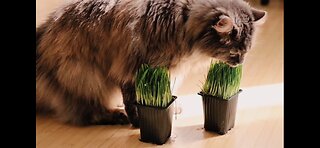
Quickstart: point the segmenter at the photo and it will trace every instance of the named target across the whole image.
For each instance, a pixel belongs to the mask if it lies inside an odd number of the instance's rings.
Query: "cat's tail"
[[[40,28],[36,28],[36,47],[38,47],[38,45],[40,41],[40,40],[43,35],[45,31],[45,28],[43,27],[38,27]]]
[[[38,60],[39,56],[38,50],[38,46],[41,41],[41,40],[43,37],[43,36],[45,33],[47,29],[46,25],[43,25],[37,28],[36,29],[36,60]]]

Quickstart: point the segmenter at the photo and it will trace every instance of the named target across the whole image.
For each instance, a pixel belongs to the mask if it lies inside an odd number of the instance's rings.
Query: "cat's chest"
[[[175,66],[170,68],[170,73],[174,75],[174,74],[179,73],[186,73],[189,71],[197,70],[199,68],[205,67],[209,66],[210,62],[212,59],[212,58],[203,53],[202,53],[198,51],[194,51],[193,53],[180,57],[174,64]]]
[[[170,71],[171,83],[171,89],[175,92],[179,87],[182,83],[185,77],[192,71],[192,72],[196,72],[204,68],[210,67],[209,66],[212,59],[212,58],[198,51],[194,51],[194,52],[188,55],[186,55],[180,58],[176,61],[175,66],[170,68],[169,71]]]

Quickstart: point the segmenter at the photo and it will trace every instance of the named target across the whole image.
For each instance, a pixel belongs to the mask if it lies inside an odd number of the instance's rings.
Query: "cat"
[[[107,124],[131,124],[135,127],[139,127],[139,118],[137,113],[134,79],[137,69],[144,63],[154,66],[165,66],[173,73],[179,73],[188,66],[192,70],[197,62],[212,58],[224,61],[232,67],[242,63],[246,54],[250,50],[254,33],[258,24],[265,20],[267,12],[250,7],[248,3],[241,0],[80,0],[71,2],[52,13],[44,23],[37,27],[36,34],[36,110],[40,113],[50,113],[63,122],[78,125]],[[123,97],[124,111],[112,106],[114,92],[120,88]]]

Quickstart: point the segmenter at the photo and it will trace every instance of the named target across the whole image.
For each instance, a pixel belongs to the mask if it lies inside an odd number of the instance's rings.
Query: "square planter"
[[[240,92],[242,92],[241,88],[237,93],[228,99],[222,99],[222,98],[209,95],[207,95],[201,92],[197,94],[202,96],[203,107],[204,115],[204,126],[205,130],[217,132],[219,134],[223,135],[227,133],[230,129],[234,127],[237,107],[238,96]]]
[[[160,107],[148,106],[137,104],[139,120],[140,130],[140,140],[144,142],[154,143],[159,145],[163,144],[169,139],[171,135],[172,125],[172,121],[174,108],[173,107],[173,103],[177,97],[173,95],[173,100],[170,102],[168,106],[164,108]]]

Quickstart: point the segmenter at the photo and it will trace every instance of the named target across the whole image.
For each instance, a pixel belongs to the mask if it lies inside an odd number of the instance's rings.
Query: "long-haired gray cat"
[[[144,63],[154,66],[167,66],[171,72],[183,69],[182,65],[194,66],[187,63],[194,63],[200,59],[213,58],[221,60],[233,66],[242,63],[247,52],[251,46],[253,34],[257,23],[265,18],[266,12],[252,8],[245,2],[241,0],[79,0],[66,5],[52,14],[47,21],[37,28],[36,37],[36,103],[37,111],[51,113],[65,122],[78,125],[99,124],[122,124],[130,122],[138,128],[139,120],[135,103],[135,97],[134,76],[138,68]],[[110,105],[117,87],[121,89],[126,113]]]

